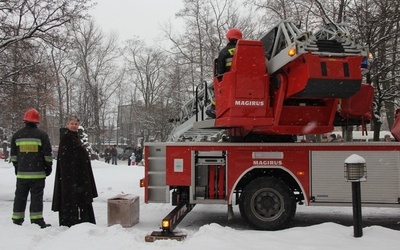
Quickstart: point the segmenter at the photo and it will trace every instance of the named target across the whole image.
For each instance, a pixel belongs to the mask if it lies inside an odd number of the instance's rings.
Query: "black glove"
[[[52,172],[52,167],[51,166],[47,166],[45,170],[46,176],[49,176]]]

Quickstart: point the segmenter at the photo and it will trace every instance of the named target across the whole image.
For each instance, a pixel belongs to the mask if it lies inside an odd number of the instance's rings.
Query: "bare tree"
[[[89,21],[73,29],[75,39],[74,44],[76,46],[75,57],[79,72],[79,77],[83,84],[81,85],[77,95],[78,112],[81,116],[83,120],[82,122],[87,128],[92,129],[96,137],[96,142],[100,144],[100,133],[104,128],[100,127],[101,122],[100,115],[115,92],[120,86],[124,75],[118,64],[120,55],[117,45],[117,38],[114,34],[106,38],[96,27],[92,21]]]
[[[194,1],[184,1],[184,8],[177,13],[177,17],[184,20],[185,32],[180,33],[174,33],[170,26],[164,26],[165,36],[172,45],[168,52],[174,62],[173,66],[180,67],[173,72],[186,73],[179,77],[175,77],[181,80],[174,86],[180,90],[180,96],[175,97],[183,102],[194,96],[194,91],[198,85],[203,85],[204,81],[211,82],[213,77],[213,73],[214,61],[220,51],[225,45],[226,40],[225,35],[226,31],[234,27],[239,27],[248,39],[254,38],[266,32],[265,26],[260,23],[263,19],[255,15],[250,10],[252,6],[244,6],[240,1],[232,1],[226,0],[222,1],[212,0],[198,0]]]
[[[43,117],[48,107],[52,106],[53,102],[53,96],[51,92],[52,88],[52,76],[48,69],[49,67],[49,60],[46,48],[38,44],[34,45],[26,42],[23,42],[9,46],[13,49],[1,55],[3,59],[7,59],[7,63],[15,69],[19,68],[14,74],[10,75],[10,83],[3,83],[1,90],[2,95],[5,101],[0,104],[2,109],[4,122],[11,131],[15,131],[20,125],[24,112],[28,109],[33,107],[40,111]],[[45,119],[42,119],[42,125],[45,129],[47,124]],[[30,65],[25,67],[20,65]]]
[[[165,88],[163,74],[162,70],[165,66],[167,61],[163,52],[158,50],[147,47],[140,41],[136,40],[130,40],[125,50],[126,52],[125,57],[127,58],[129,65],[130,76],[133,83],[141,94],[146,108],[156,103],[159,99]]]
[[[72,92],[74,87],[76,88],[76,84],[73,84],[78,68],[76,64],[73,59],[73,41],[68,37],[72,37],[69,29],[65,31],[65,38],[58,41],[56,46],[50,48],[51,65],[52,65],[51,69],[54,77],[55,90],[58,101],[57,106],[54,110],[58,110],[58,127],[64,126],[66,114],[69,114],[72,106],[71,99]]]
[[[64,25],[73,20],[82,18],[85,13],[88,9],[88,4],[91,0],[72,0],[68,1],[62,0],[44,0],[40,1],[30,0],[2,0],[0,3],[0,20],[2,24],[0,27],[0,52],[3,52],[13,45],[22,41],[37,40],[41,41],[45,43],[51,44],[55,37],[58,37],[58,32],[62,29]],[[3,76],[0,76],[0,82],[7,78],[8,75],[15,74],[15,71],[3,71]]]
[[[42,40],[52,42],[47,39],[55,34],[56,29],[73,20],[81,18],[89,8],[87,5],[91,0],[72,0],[68,1],[62,0],[43,0],[39,1],[31,0],[0,0],[0,19],[2,22],[1,31],[2,35],[0,39],[0,49],[4,49],[8,46],[22,41],[34,38],[38,38]]]
[[[352,7],[348,9],[352,23],[356,24],[359,32],[358,36],[361,41],[365,42],[373,56],[373,60],[370,66],[370,71],[367,77],[367,81],[373,85],[375,90],[373,123],[374,135],[374,140],[379,140],[379,132],[383,123],[383,118],[385,113],[388,120],[389,128],[393,122],[395,105],[398,105],[399,86],[398,85],[399,78],[397,73],[399,66],[399,49],[398,44],[399,34],[399,19],[400,21],[399,9],[400,1],[374,1],[353,1]]]
[[[170,107],[169,94],[171,90],[170,85],[166,77],[166,69],[168,64],[168,60],[165,53],[159,49],[154,49],[146,46],[142,41],[133,39],[127,43],[124,51],[131,83],[133,84],[131,89],[136,94],[131,101],[133,103],[139,128],[142,132],[145,139],[148,140],[148,136],[164,131],[168,126],[168,119]],[[141,100],[140,102],[136,100]]]
[[[53,96],[52,93],[47,91],[51,89],[52,73],[48,70],[50,63],[48,55],[48,49],[52,47],[57,39],[60,39],[61,32],[70,21],[82,18],[89,7],[90,0],[73,0],[69,1],[57,0],[0,0],[0,90],[0,95],[9,101],[0,103],[0,108],[4,113],[0,122],[6,124],[10,131],[14,130],[18,125],[16,122],[20,120],[26,108],[33,107],[37,108],[44,118],[47,110],[54,103],[48,103]],[[32,89],[39,90],[46,90],[45,92],[39,91],[42,95],[31,95]]]

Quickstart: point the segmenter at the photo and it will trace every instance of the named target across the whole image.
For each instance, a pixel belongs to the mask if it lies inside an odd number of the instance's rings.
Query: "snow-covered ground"
[[[235,217],[230,221],[226,220],[226,206],[220,205],[211,206],[197,205],[191,213],[182,221],[177,230],[188,235],[186,240],[180,242],[172,240],[164,240],[148,243],[144,241],[146,235],[159,228],[161,220],[172,210],[171,204],[144,204],[143,199],[143,189],[139,187],[139,180],[144,176],[144,170],[142,166],[127,166],[127,162],[119,162],[118,166],[106,164],[101,161],[93,161],[93,169],[99,194],[94,203],[97,225],[86,223],[77,225],[70,228],[58,226],[58,214],[51,211],[51,204],[54,180],[54,173],[47,178],[44,199],[44,215],[46,222],[54,226],[42,230],[38,226],[29,224],[29,218],[28,207],[26,213],[26,222],[21,226],[14,225],[11,220],[12,209],[15,187],[15,178],[12,164],[0,160],[0,249],[36,249],[40,250],[85,249],[107,250],[112,249],[213,249],[277,249],[281,250],[308,249],[374,250],[378,249],[391,250],[400,249],[400,217],[400,208],[363,208],[363,215],[368,221],[368,225],[363,228],[363,236],[359,238],[353,237],[353,227],[351,223],[352,213],[351,207],[342,208],[336,207],[309,207],[299,206],[292,226],[288,229],[277,231],[257,231],[249,229],[242,220],[236,206],[234,206]],[[107,227],[107,200],[121,193],[137,195],[140,197],[140,222],[129,229],[118,225]],[[346,223],[336,223],[337,217]],[[390,227],[395,229],[386,228],[385,223]],[[384,223],[373,223],[377,222],[384,221]]]

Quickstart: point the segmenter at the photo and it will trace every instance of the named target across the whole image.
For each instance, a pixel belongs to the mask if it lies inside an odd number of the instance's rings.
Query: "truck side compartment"
[[[372,206],[399,206],[400,198],[400,143],[374,142],[372,143],[261,143],[176,143],[171,144],[155,143],[147,143],[145,149],[149,155],[146,167],[148,185],[145,190],[145,202],[165,202],[172,199],[176,204],[184,200],[192,204],[214,204],[239,205],[242,217],[254,227],[260,229],[276,229],[281,228],[289,223],[295,212],[296,203],[311,205],[324,205],[351,204],[351,195],[350,184],[346,183],[344,176],[344,160],[352,154],[357,154],[365,158],[367,162],[367,182],[363,183],[363,203]],[[280,205],[272,212],[264,211],[260,209],[272,200]],[[153,158],[151,152],[155,152],[166,155]],[[178,191],[179,201],[174,193]],[[159,186],[153,185],[156,179]],[[284,207],[290,202],[289,208]],[[280,219],[286,216],[284,220]]]

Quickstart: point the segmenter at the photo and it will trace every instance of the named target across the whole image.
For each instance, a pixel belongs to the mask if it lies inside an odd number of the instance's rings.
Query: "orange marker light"
[[[289,50],[288,53],[289,56],[293,56],[296,55],[296,50],[297,49],[293,48]]]
[[[145,187],[145,179],[140,179],[140,187]]]
[[[298,171],[297,174],[297,176],[304,176],[305,174],[305,172],[303,171]]]
[[[163,220],[162,223],[162,228],[164,229],[168,229],[170,226],[170,221],[168,220]]]

